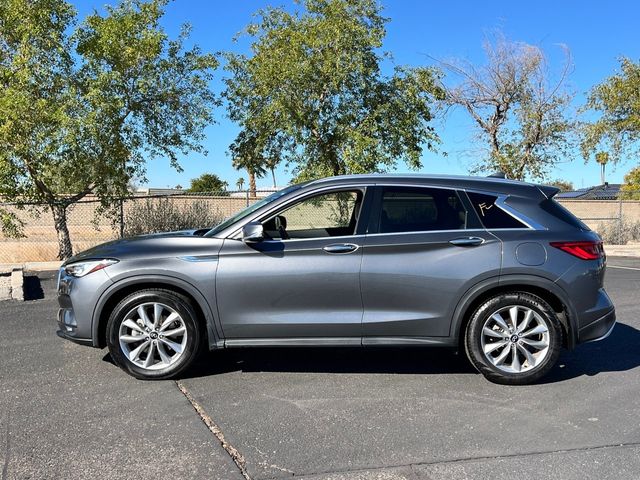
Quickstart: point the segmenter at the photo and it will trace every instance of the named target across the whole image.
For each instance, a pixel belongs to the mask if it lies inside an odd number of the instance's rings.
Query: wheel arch
[[[466,327],[473,313],[483,302],[489,298],[502,293],[517,291],[533,294],[545,300],[556,312],[564,330],[563,341],[563,347],[573,350],[577,341],[577,329],[575,325],[576,314],[568,300],[567,294],[555,283],[545,278],[531,275],[511,275],[489,279],[477,284],[467,291],[455,309],[452,326],[452,336],[458,339],[459,345],[463,345]]]
[[[206,337],[206,341],[210,349],[215,348],[218,344],[220,337],[214,321],[215,317],[206,299],[197,288],[185,281],[174,277],[158,275],[142,275],[123,279],[110,286],[101,296],[94,309],[92,320],[92,337],[94,346],[101,348],[106,347],[106,326],[112,310],[120,301],[128,295],[137,291],[149,288],[159,288],[174,291],[188,298],[192,303],[200,324],[203,328],[203,333]]]

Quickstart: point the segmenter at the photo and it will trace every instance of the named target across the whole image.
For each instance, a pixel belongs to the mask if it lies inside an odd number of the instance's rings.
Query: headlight
[[[119,262],[115,259],[104,259],[102,260],[91,260],[73,263],[68,265],[64,267],[66,274],[76,277],[82,277],[86,275],[102,269],[108,266]]]

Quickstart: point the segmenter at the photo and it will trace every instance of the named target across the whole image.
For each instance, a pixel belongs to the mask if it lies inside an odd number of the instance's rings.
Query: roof
[[[621,184],[610,184],[606,183],[604,184],[580,189],[573,191],[560,193],[555,197],[559,199],[598,200],[614,200],[618,199],[620,194]]]
[[[396,184],[408,183],[413,184],[425,184],[436,186],[492,192],[509,195],[520,195],[528,197],[536,197],[542,194],[551,196],[557,192],[556,187],[541,186],[520,181],[491,177],[479,177],[451,175],[405,174],[362,174],[358,175],[348,175],[331,177],[305,182],[304,187],[323,185],[339,185],[356,182],[379,184],[385,183]]]

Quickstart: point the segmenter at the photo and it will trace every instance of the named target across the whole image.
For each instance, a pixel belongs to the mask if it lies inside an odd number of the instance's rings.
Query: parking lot
[[[107,351],[79,346],[55,337],[55,280],[52,272],[28,280],[29,295],[42,298],[25,302],[0,302],[0,461],[3,479],[44,478],[151,478],[262,479],[273,478],[388,479],[493,478],[640,479],[640,260],[609,258],[606,286],[617,307],[619,325],[608,339],[564,352],[557,366],[541,385],[512,387],[492,385],[470,367],[464,357],[445,350],[395,349],[281,349],[231,350],[207,354],[181,381],[144,382],[133,379],[111,364]]]

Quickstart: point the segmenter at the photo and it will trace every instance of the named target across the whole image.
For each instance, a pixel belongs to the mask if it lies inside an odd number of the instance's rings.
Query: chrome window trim
[[[420,235],[440,233],[455,233],[462,232],[466,233],[471,232],[476,232],[487,233],[487,229],[477,228],[472,229],[457,229],[435,230],[425,230],[402,232],[388,232],[370,233],[365,236],[374,237],[388,235]]]
[[[253,215],[243,221],[240,225],[222,238],[239,240],[241,235],[242,229],[247,223],[266,217],[306,197],[325,192],[353,189],[361,189],[366,196],[368,187],[395,187],[426,188],[470,193],[477,193],[497,197],[495,205],[509,215],[525,225],[521,228],[495,228],[475,229],[434,230],[403,232],[375,233],[356,235],[329,237],[314,237],[307,239],[297,239],[279,240],[284,242],[363,237],[371,235],[405,234],[451,232],[488,231],[505,231],[548,230],[547,228],[506,204],[508,195],[477,189],[472,189],[461,187],[410,183],[381,181],[383,182],[370,182],[364,183],[360,182],[326,186],[311,190],[297,191],[294,197],[285,203],[274,207],[261,214]]]

